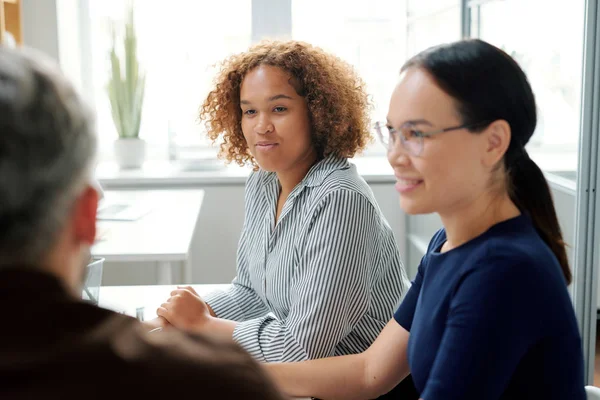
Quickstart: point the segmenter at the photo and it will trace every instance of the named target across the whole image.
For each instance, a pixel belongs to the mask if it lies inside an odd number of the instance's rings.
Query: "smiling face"
[[[490,135],[485,132],[474,134],[462,128],[425,138],[423,150],[419,156],[411,155],[398,139],[388,151],[388,159],[397,179],[396,188],[400,195],[401,209],[410,214],[422,214],[436,212],[441,214],[455,211],[461,207],[467,207],[487,190],[490,180],[490,163],[488,159]],[[425,133],[458,126],[462,124],[453,98],[439,88],[427,72],[418,68],[410,68],[403,73],[391,99],[388,115],[388,125],[398,129],[408,124]]]
[[[242,112],[241,127],[250,152],[262,169],[280,174],[303,170],[307,171],[317,158],[317,154],[311,139],[311,128],[309,114],[305,98],[299,95],[293,85],[293,79],[290,74],[277,67],[266,65],[260,65],[252,70],[245,76],[240,89],[240,104]]]

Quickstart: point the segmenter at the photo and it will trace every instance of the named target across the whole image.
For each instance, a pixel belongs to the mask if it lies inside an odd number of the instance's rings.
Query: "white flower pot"
[[[141,167],[145,159],[146,144],[144,140],[137,138],[120,138],[114,142],[114,148],[116,160],[121,169],[133,169]]]

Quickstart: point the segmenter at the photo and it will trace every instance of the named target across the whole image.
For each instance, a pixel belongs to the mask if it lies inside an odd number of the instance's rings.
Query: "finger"
[[[172,298],[173,296],[182,295],[192,294],[194,293],[190,293],[188,290],[184,289],[178,289],[171,292],[171,294]]]
[[[176,299],[181,297],[181,295],[179,294],[178,294],[171,296],[168,300],[167,298],[167,303],[169,303],[175,301],[176,301]]]
[[[183,289],[185,289],[196,295],[198,295],[198,294],[193,287],[189,286],[178,286],[178,288]]]
[[[160,308],[157,308],[156,312],[159,317],[163,318],[167,321],[170,322],[169,317],[170,319],[170,314],[168,310],[167,309],[163,307],[158,307]]]

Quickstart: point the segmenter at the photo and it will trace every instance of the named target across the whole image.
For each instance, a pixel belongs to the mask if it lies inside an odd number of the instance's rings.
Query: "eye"
[[[412,129],[408,128],[405,133],[407,133],[406,137],[409,139],[412,138],[421,138],[425,136],[423,132],[415,129]]]
[[[395,141],[396,139],[397,130],[393,127],[390,125],[386,125],[386,128],[389,134],[389,138],[391,141]]]
[[[273,109],[274,112],[279,113],[286,111],[287,109],[286,107],[278,106]]]
[[[256,112],[256,110],[250,109],[245,111],[244,110],[243,114],[246,115],[250,116],[255,114]]]

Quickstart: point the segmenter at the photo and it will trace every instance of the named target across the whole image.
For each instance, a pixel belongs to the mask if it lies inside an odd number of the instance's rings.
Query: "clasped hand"
[[[178,286],[178,288],[170,293],[170,298],[157,309],[157,315],[164,318],[173,326],[180,329],[195,332],[202,332],[213,317],[211,315],[210,309],[204,301],[195,291],[192,287],[188,286],[182,287]]]

